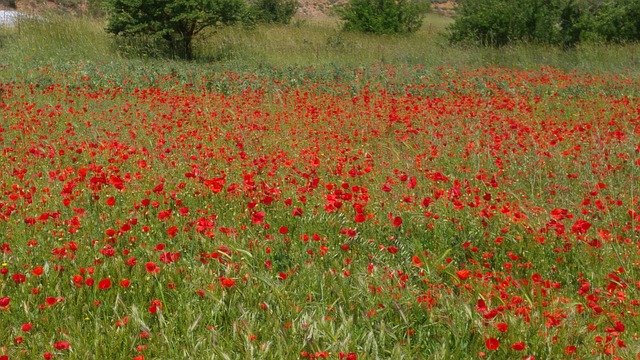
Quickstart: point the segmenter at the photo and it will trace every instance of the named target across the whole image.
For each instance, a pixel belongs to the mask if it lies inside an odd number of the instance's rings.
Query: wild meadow
[[[450,48],[436,35],[448,21],[431,14],[420,33],[404,39],[338,33],[323,22],[299,22],[284,32],[279,26],[222,29],[201,45],[204,60],[188,63],[119,57],[95,21],[65,19],[0,31],[0,146],[0,359],[636,359],[640,351],[640,82],[635,66],[637,45],[603,47],[589,44],[571,51],[525,46],[497,50]]]

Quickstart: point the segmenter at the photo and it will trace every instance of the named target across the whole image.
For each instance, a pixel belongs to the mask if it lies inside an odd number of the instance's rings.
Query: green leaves
[[[346,7],[338,10],[338,13],[344,22],[343,28],[348,31],[354,31],[378,34],[411,33],[417,31],[422,24],[424,11],[421,11],[422,7],[415,1],[401,0],[397,1],[391,0],[351,0]]]
[[[297,0],[252,0],[250,4],[252,14],[251,15],[256,21],[266,23],[288,24],[291,20],[300,5]]]
[[[524,0],[517,2],[506,0],[460,0],[456,20],[449,28],[449,40],[454,43],[472,43],[498,47],[517,42],[530,42],[557,45],[567,48],[573,47],[584,40],[620,43],[640,40],[640,0],[622,0],[603,2],[572,0]]]
[[[203,30],[209,27],[228,25],[241,20],[245,10],[245,3],[241,0],[180,0],[176,1],[162,0],[113,0],[110,6],[110,13],[107,31],[118,36],[124,44],[141,43],[135,49],[149,49],[159,56],[165,56],[189,59],[193,58],[193,49],[192,44],[196,36]]]

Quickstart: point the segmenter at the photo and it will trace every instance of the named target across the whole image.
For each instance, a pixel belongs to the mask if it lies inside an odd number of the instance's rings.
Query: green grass
[[[119,57],[113,52],[111,41],[104,31],[104,22],[87,17],[72,17],[68,15],[50,15],[43,15],[41,20],[20,21],[14,28],[0,28],[2,36],[0,61],[13,64],[26,63],[57,63],[87,61],[87,60],[102,61]]]
[[[341,32],[338,19],[330,17],[315,19],[295,19],[291,25],[258,25],[253,27],[237,26],[211,30],[199,39],[196,45],[197,62],[220,65],[226,68],[267,67],[294,67],[321,66],[337,68],[379,63],[391,64],[420,65],[427,67],[460,67],[503,66],[513,68],[533,69],[542,66],[551,66],[569,71],[635,73],[640,66],[640,44],[617,45],[584,44],[573,50],[565,51],[555,48],[527,44],[515,45],[499,49],[472,47],[451,47],[443,34],[452,20],[435,14],[428,14],[421,29],[417,33],[405,36],[381,36]],[[105,22],[88,17],[79,18],[59,15],[45,17],[46,21],[24,23],[13,29],[0,29],[0,62],[14,69],[13,73],[19,73],[38,65],[85,62],[102,63],[111,62],[126,66],[129,62],[136,68],[142,59],[128,59],[117,52],[111,36],[104,32]],[[153,66],[161,66],[170,62],[155,61]],[[174,64],[168,67],[182,67]]]
[[[336,19],[299,20],[288,26],[229,27],[212,31],[199,44],[197,62],[128,58],[117,53],[100,20],[58,16],[0,31],[1,141],[4,153],[0,160],[0,244],[11,244],[0,256],[0,298],[11,297],[11,308],[0,310],[0,356],[8,352],[12,359],[40,358],[50,352],[60,359],[131,359],[143,353],[146,359],[296,359],[307,353],[358,353],[359,359],[478,359],[522,358],[525,353],[539,359],[569,358],[567,346],[577,345],[577,358],[607,358],[597,336],[608,336],[619,319],[627,329],[614,337],[627,343],[614,349],[625,359],[638,355],[640,288],[634,211],[638,211],[638,97],[638,45],[601,46],[589,43],[569,52],[526,44],[500,49],[450,47],[441,35],[450,20],[430,13],[419,33],[405,37],[341,33]],[[344,184],[353,197],[332,213],[325,211],[328,197]],[[223,173],[242,190],[214,193],[207,181]],[[559,220],[567,228],[562,237],[549,227],[554,209],[567,209],[571,216]],[[372,219],[356,224],[351,202],[359,195]],[[197,219],[215,214],[215,237],[196,231]],[[266,212],[270,228],[254,223],[248,202]],[[158,245],[182,255],[174,263],[160,263]],[[113,280],[109,290],[81,284],[88,278]],[[481,299],[500,314],[488,320],[478,308]],[[594,225],[583,235],[570,228],[580,218]],[[63,206],[62,193],[73,182],[71,206]],[[258,203],[269,190],[278,194],[273,205]],[[154,261],[163,268],[157,275],[145,270],[146,261]],[[500,339],[498,351],[487,351],[486,338]],[[219,277],[234,278],[235,287],[224,288]],[[410,188],[401,173],[416,177],[418,185]],[[158,207],[139,205],[144,197],[158,201]],[[436,171],[448,176],[447,182],[427,177]],[[390,215],[404,219],[400,228],[390,225]],[[57,341],[69,341],[71,350],[53,348]],[[158,313],[147,310],[156,299],[163,305]],[[427,209],[421,201],[442,192]],[[110,183],[117,177],[125,179],[123,190]],[[472,276],[464,280],[455,271],[470,269]],[[173,210],[170,219],[159,220],[161,210]],[[224,234],[220,227],[235,228],[237,236]],[[70,231],[75,216],[82,224],[76,232]],[[480,207],[489,209],[492,217],[479,217]],[[354,238],[342,232],[343,228],[358,229]],[[558,324],[546,325],[553,316],[565,317]],[[303,216],[293,216],[292,207],[304,208]],[[527,343],[524,352],[511,347],[518,342]],[[14,281],[13,274],[25,274],[25,283]],[[583,282],[590,282],[590,291],[579,293]],[[20,329],[28,322],[35,324],[30,333]],[[132,256],[139,260],[135,267],[124,263]],[[167,235],[171,225],[179,230],[174,238]],[[509,331],[502,334],[495,325],[508,325]],[[131,280],[131,287],[120,287],[121,279]],[[95,186],[103,177],[111,185]],[[151,191],[163,180],[164,190]],[[319,188],[308,185],[317,176]],[[465,208],[454,208],[458,198]]]

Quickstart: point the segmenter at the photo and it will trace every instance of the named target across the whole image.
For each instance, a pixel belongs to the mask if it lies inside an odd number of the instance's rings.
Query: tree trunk
[[[192,60],[193,58],[193,54],[192,41],[193,37],[188,35],[184,35],[181,39],[179,39],[176,45],[177,45],[178,57],[179,57],[186,60]]]

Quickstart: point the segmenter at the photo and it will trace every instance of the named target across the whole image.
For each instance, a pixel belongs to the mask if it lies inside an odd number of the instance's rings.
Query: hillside
[[[56,1],[14,0],[0,0],[0,10],[4,10],[13,9],[14,3],[17,9],[24,12],[33,13],[38,13],[44,11],[60,11],[81,12],[85,11],[89,8],[87,0]],[[344,4],[349,0],[299,0],[300,4],[298,15],[303,18],[320,18],[332,15],[333,9]],[[434,12],[445,15],[452,15],[455,2],[446,0],[433,1],[432,7]]]

